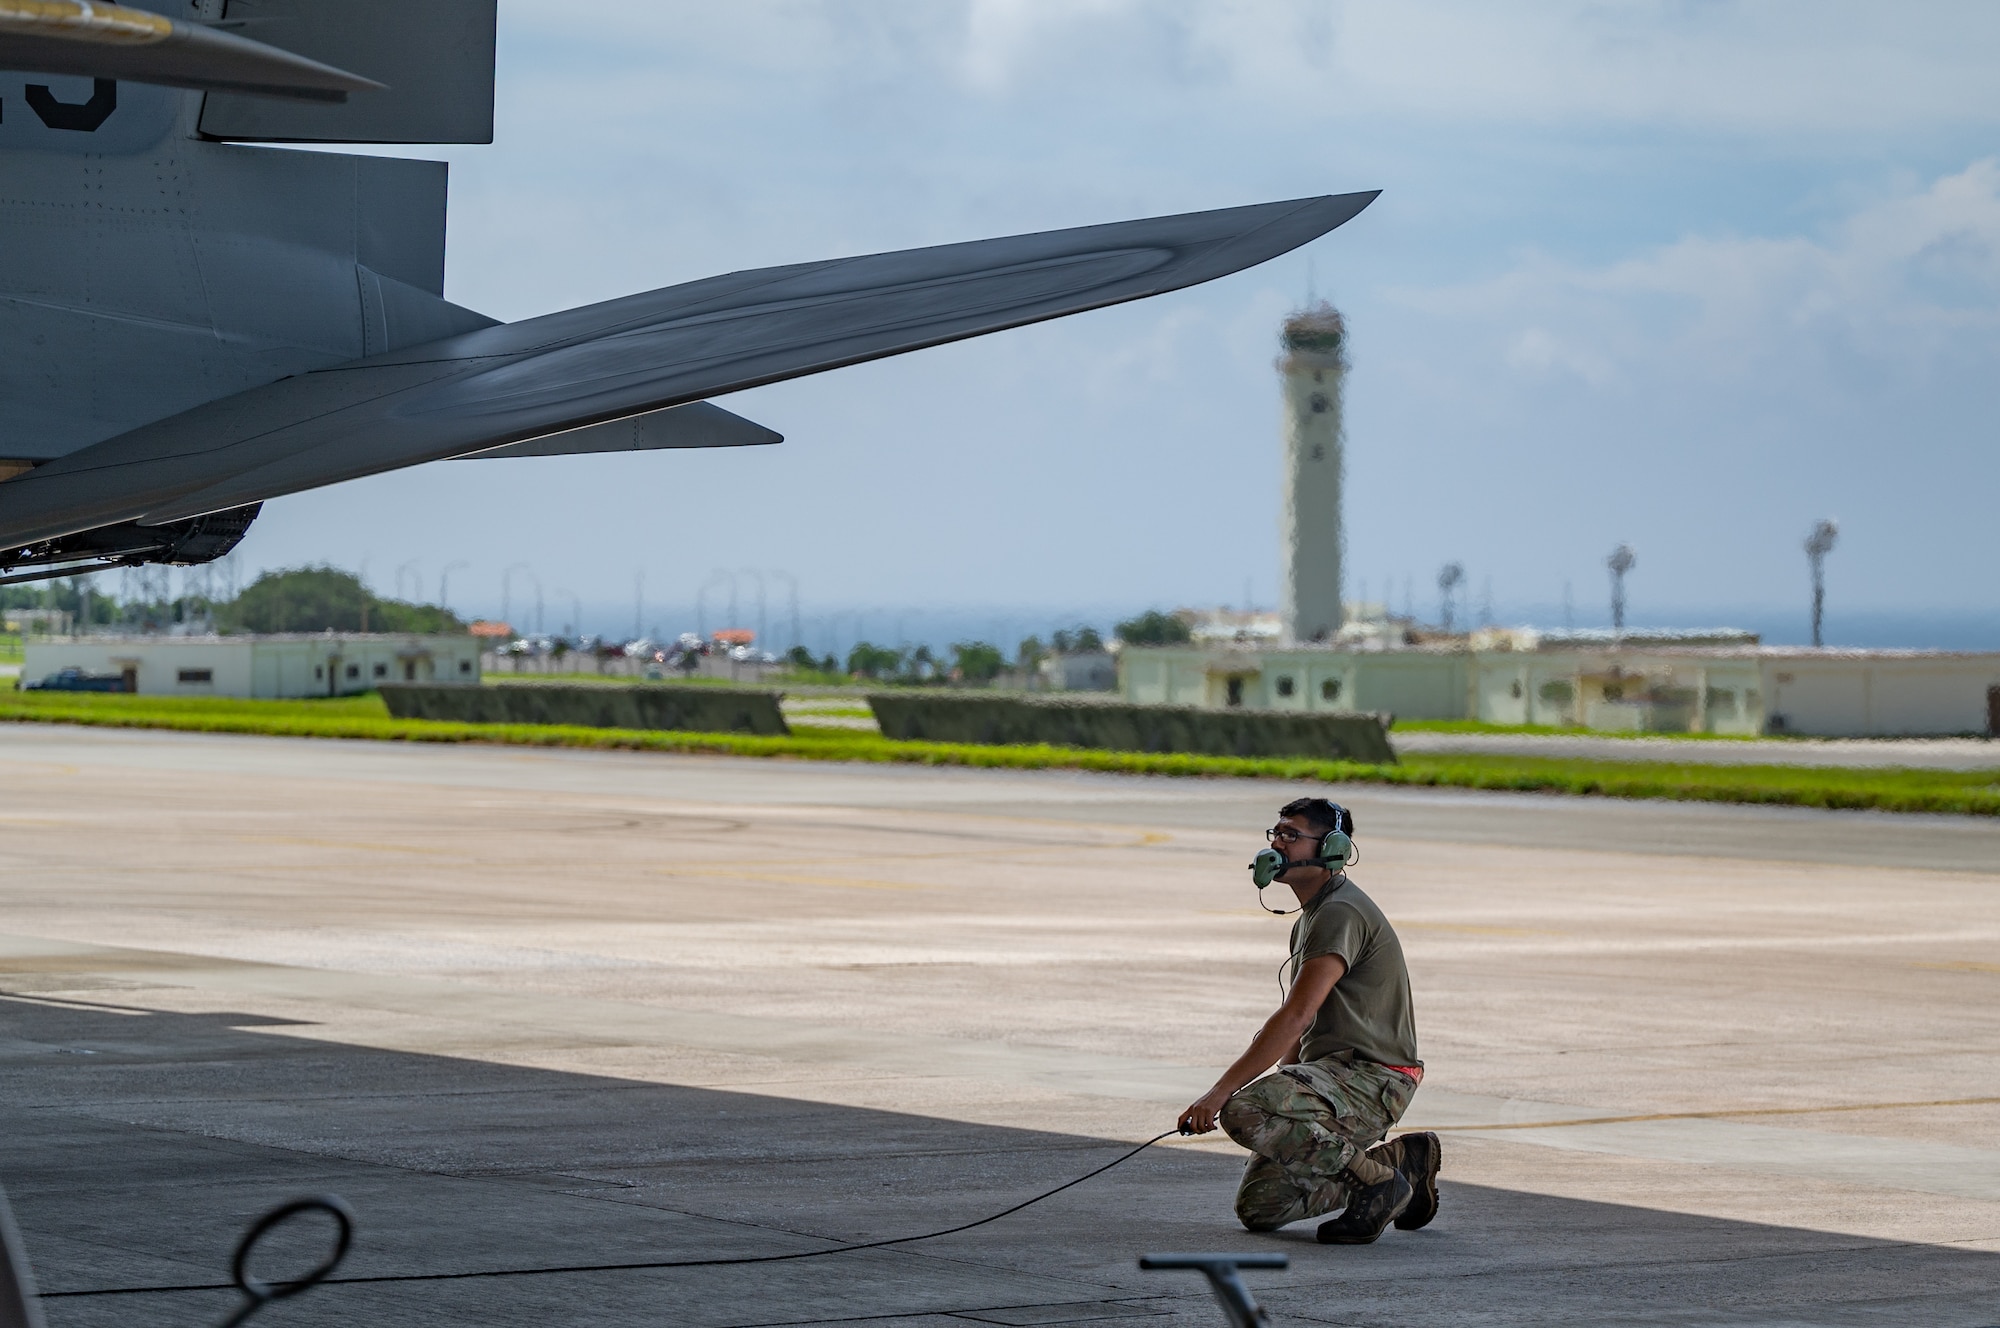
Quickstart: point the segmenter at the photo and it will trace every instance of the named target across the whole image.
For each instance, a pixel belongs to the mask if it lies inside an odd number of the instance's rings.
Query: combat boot
[[[1390,1223],[1408,1209],[1415,1190],[1400,1170],[1391,1170],[1388,1179],[1373,1185],[1356,1187],[1347,1209],[1338,1216],[1320,1224],[1316,1233],[1317,1242],[1325,1244],[1363,1244],[1375,1242]]]
[[[1441,1146],[1438,1134],[1430,1132],[1400,1135],[1392,1144],[1398,1149],[1395,1167],[1410,1183],[1414,1192],[1412,1200],[1402,1213],[1393,1220],[1399,1230],[1417,1230],[1427,1225],[1436,1215],[1439,1203],[1437,1180],[1440,1168]]]

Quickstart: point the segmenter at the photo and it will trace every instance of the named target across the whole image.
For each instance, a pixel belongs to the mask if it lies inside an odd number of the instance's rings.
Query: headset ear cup
[[[1345,866],[1352,855],[1352,841],[1348,835],[1340,831],[1334,831],[1327,834],[1322,840],[1320,858],[1322,864],[1336,871]]]

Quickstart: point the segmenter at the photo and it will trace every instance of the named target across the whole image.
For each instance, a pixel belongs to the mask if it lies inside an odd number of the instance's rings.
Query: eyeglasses
[[[1266,830],[1267,842],[1274,844],[1282,842],[1288,844],[1316,837],[1310,834],[1289,826],[1279,825]]]

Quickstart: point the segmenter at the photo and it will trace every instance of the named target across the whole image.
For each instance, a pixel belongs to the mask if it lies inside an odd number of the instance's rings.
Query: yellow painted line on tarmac
[[[1640,1114],[1512,1123],[1439,1126],[1430,1127],[1434,1132],[1509,1131],[1676,1120],[1727,1119],[1745,1117],[1786,1116],[2000,1104],[2000,1097],[1976,1097],[1972,1098],[1839,1105],[1820,1107],[1744,1109]]]

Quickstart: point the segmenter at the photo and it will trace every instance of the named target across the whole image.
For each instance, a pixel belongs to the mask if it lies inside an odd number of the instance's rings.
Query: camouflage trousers
[[[1253,1153],[1236,1193],[1235,1213],[1246,1228],[1260,1232],[1346,1208],[1354,1182],[1379,1183],[1400,1160],[1400,1142],[1379,1143],[1407,1108],[1416,1088],[1410,1078],[1370,1062],[1320,1061],[1286,1067],[1240,1090],[1224,1106],[1219,1121],[1230,1137]]]

